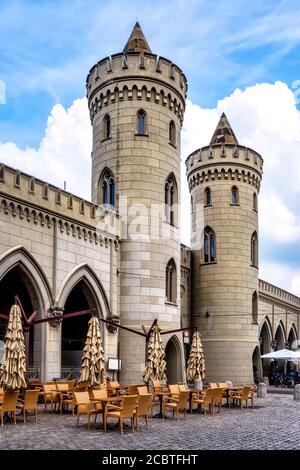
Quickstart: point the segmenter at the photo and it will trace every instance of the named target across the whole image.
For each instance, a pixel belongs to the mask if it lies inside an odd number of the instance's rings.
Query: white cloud
[[[90,199],[90,181],[91,163],[92,133],[86,97],[74,101],[71,107],[65,110],[63,106],[59,104],[54,106],[48,119],[44,137],[38,149],[29,148],[22,150],[13,143],[4,143],[0,144],[0,161],[47,181],[62,188],[66,180],[68,191],[86,198]]]
[[[253,148],[262,154],[265,163],[261,194],[259,203],[260,213],[260,237],[275,246],[280,246],[281,252],[290,242],[300,242],[300,207],[299,202],[300,182],[300,114],[296,107],[295,96],[285,83],[277,82],[273,84],[261,83],[243,90],[237,89],[230,96],[220,100],[215,109],[204,109],[188,100],[182,136],[182,239],[184,244],[189,244],[189,229],[190,197],[187,186],[184,162],[188,154],[200,147],[208,144],[218,121],[221,112],[225,111],[240,143]],[[70,108],[66,109],[59,104],[54,106],[48,119],[45,135],[38,149],[29,148],[24,150],[19,149],[14,143],[0,143],[0,161],[62,187],[65,179],[68,190],[88,199],[90,194],[90,180],[92,135],[86,98],[75,100]],[[262,268],[261,272],[267,280],[300,294],[300,275],[298,271],[286,269],[274,260],[270,260]],[[275,263],[278,269],[268,269]]]

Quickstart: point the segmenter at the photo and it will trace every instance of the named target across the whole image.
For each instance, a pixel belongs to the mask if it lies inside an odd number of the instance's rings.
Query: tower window
[[[109,114],[105,115],[105,116],[103,120],[103,140],[105,140],[111,138],[111,120]]]
[[[176,145],[176,129],[174,121],[172,120],[169,125],[169,143],[174,146]]]
[[[257,267],[258,267],[258,240],[257,233],[256,231],[252,234],[251,239],[251,265]]]
[[[212,196],[211,189],[207,187],[205,190],[205,205],[211,205],[212,203]]]
[[[166,270],[166,298],[167,302],[176,303],[177,301],[177,274],[176,265],[174,259],[170,259],[167,265]]]
[[[204,263],[208,263],[215,262],[216,260],[216,240],[215,233],[211,227],[207,226],[204,231]]]
[[[234,205],[238,205],[239,203],[239,191],[237,187],[235,186],[233,186],[231,190],[231,203]]]
[[[110,169],[106,168],[102,173],[99,182],[98,200],[99,204],[108,205],[112,206],[113,208],[115,205],[115,184],[113,174]]]
[[[137,114],[137,133],[140,135],[146,135],[146,114],[144,110],[139,110]]]
[[[252,322],[256,324],[258,323],[258,298],[256,290],[253,294],[252,299]]]
[[[165,208],[166,222],[174,226],[177,222],[177,216],[178,192],[177,185],[175,177],[172,172],[167,178],[165,185]]]
[[[253,210],[257,212],[258,207],[257,200],[257,195],[255,192],[253,195]]]

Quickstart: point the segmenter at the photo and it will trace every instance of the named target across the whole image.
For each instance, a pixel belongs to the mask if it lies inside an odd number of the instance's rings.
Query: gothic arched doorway
[[[9,315],[11,306],[15,303],[14,298],[16,294],[20,300],[27,317],[29,317],[35,310],[38,311],[40,316],[42,307],[41,307],[38,294],[29,276],[23,268],[21,264],[17,264],[4,275],[0,282],[0,313],[4,315]],[[29,350],[28,359],[29,367],[37,370],[31,371],[40,375],[40,371],[42,359],[42,325],[32,325],[29,330]],[[4,341],[4,338],[7,326],[7,321],[3,319],[0,319],[0,340]]]
[[[262,363],[259,346],[256,346],[254,350],[252,355],[253,375],[253,379],[255,382],[260,379],[260,381],[263,377]]]
[[[90,314],[83,314],[73,317],[65,318],[62,323],[61,352],[61,361],[62,375],[69,373],[71,369],[78,376],[81,363],[82,353],[84,346],[88,327],[88,323],[90,319]],[[64,314],[96,308],[97,304],[94,294],[86,281],[82,279],[72,289],[67,298],[64,309]]]
[[[272,338],[271,328],[267,318],[265,319],[260,332],[260,353],[261,355],[266,354],[271,352]],[[264,377],[268,377],[270,372],[270,369],[271,361],[267,359],[263,359],[262,361],[261,359],[262,367],[262,373]]]
[[[176,384],[182,381],[182,357],[181,346],[177,336],[173,335],[168,341],[165,349],[166,355],[167,370],[166,371],[167,376],[167,380],[169,384]]]

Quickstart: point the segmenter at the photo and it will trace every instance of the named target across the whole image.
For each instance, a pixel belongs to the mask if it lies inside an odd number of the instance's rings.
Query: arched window
[[[235,186],[234,185],[231,189],[231,202],[234,206],[235,205],[239,204],[239,191],[237,187]]]
[[[146,114],[144,110],[139,110],[137,114],[137,133],[140,135],[145,135],[146,133]]]
[[[174,146],[176,145],[176,129],[174,121],[172,120],[169,125],[169,143]]]
[[[255,291],[252,296],[252,322],[256,324],[258,323],[258,299],[257,292]]]
[[[206,205],[211,205],[212,203],[212,196],[211,189],[207,187],[205,190],[204,194],[205,198],[204,203]]]
[[[109,115],[107,114],[106,114],[103,120],[103,140],[110,138],[111,138],[111,120]]]
[[[106,168],[107,169],[104,169],[101,175],[99,182],[99,195],[98,200],[99,198],[99,204],[110,205],[114,207],[115,205],[115,184],[113,174],[110,169]]]
[[[257,212],[258,207],[257,202],[257,195],[255,192],[253,195],[253,210]]]
[[[216,260],[216,242],[215,233],[211,227],[207,226],[204,231],[204,263],[208,263],[215,262]]]
[[[258,267],[258,240],[257,233],[256,231],[252,234],[251,239],[251,265],[257,267]]]
[[[177,187],[176,178],[172,172],[166,179],[165,188],[165,208],[166,222],[174,226],[177,222],[178,198],[178,191]]]
[[[177,301],[177,274],[176,265],[174,259],[170,259],[167,265],[166,270],[166,300],[167,302],[176,303]]]

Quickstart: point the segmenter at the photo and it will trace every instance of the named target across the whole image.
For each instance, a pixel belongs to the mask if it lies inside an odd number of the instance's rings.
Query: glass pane
[[[115,196],[114,192],[115,192],[114,182],[112,180],[110,183],[110,205],[113,206],[115,205]]]
[[[207,235],[205,235],[204,240],[204,260],[205,262],[209,262],[209,246],[208,239]]]
[[[108,186],[106,182],[103,185],[103,204],[107,204],[108,202]]]
[[[215,259],[215,239],[212,237],[211,236],[210,243],[210,261],[214,261]]]
[[[138,133],[141,134],[145,134],[145,117],[143,112],[139,112],[138,117]]]

